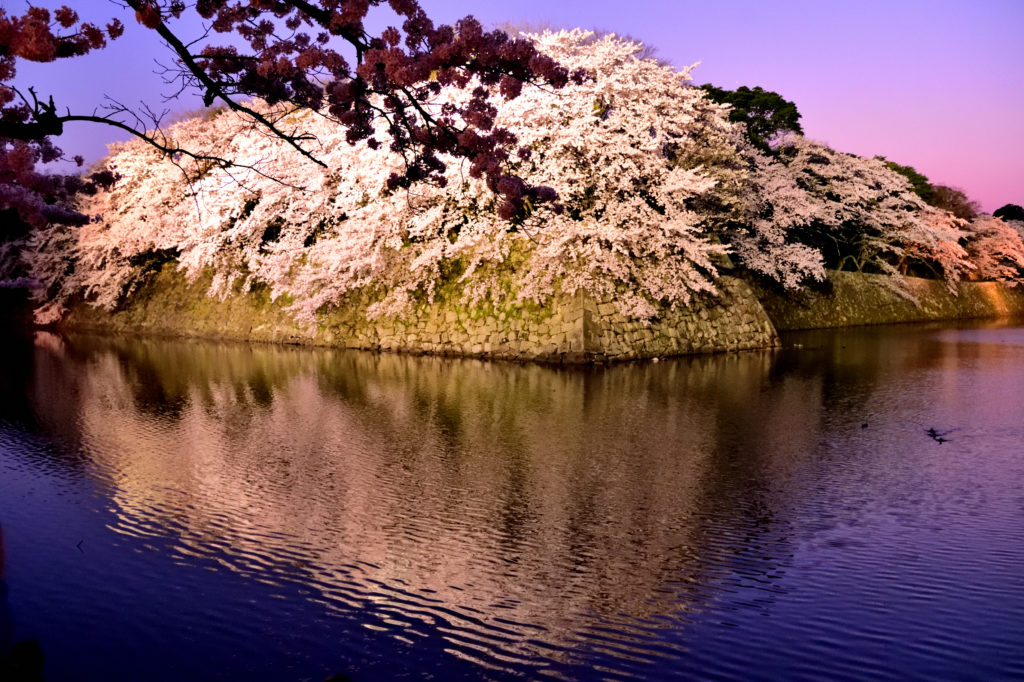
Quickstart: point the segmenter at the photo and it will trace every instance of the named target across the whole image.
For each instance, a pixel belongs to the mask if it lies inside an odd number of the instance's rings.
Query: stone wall
[[[584,326],[587,348],[604,357],[612,360],[767,348],[779,345],[775,328],[748,283],[735,277],[725,276],[716,281],[720,294],[718,298],[697,302],[683,310],[667,311],[657,320],[649,324],[622,316],[611,301],[597,303],[587,297],[584,303]]]
[[[71,329],[318,345],[352,348],[567,363],[584,363],[773,347],[779,343],[776,332],[749,285],[734,277],[723,277],[718,283],[722,296],[701,300],[682,310],[668,311],[651,323],[623,318],[611,301],[595,301],[584,293],[557,298],[548,306],[493,301],[469,310],[454,303],[439,302],[421,306],[410,319],[366,319],[366,302],[355,297],[324,313],[314,325],[297,324],[282,301],[270,301],[267,291],[239,292],[223,300],[207,297],[209,278],[190,283],[170,263],[150,277],[121,308],[110,313],[84,304],[74,305],[60,326]]]
[[[1024,287],[992,282],[960,282],[954,295],[942,281],[906,277],[899,286],[890,276],[831,271],[821,291],[788,292],[783,294],[758,288],[757,293],[771,319],[779,331],[850,326],[979,318],[992,318],[1024,316]]]

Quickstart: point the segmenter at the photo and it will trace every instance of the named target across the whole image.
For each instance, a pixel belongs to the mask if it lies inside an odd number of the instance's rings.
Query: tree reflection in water
[[[262,346],[37,336],[31,367],[11,389],[29,398],[19,414],[56,441],[46,466],[77,472],[103,489],[106,525],[131,549],[163,553],[181,566],[214,565],[272,591],[295,585],[309,602],[358,629],[442,659],[473,662],[469,668],[577,678],[582,670],[607,670],[612,675],[699,674],[723,660],[772,659],[776,640],[788,637],[788,651],[824,631],[849,641],[834,608],[816,614],[817,604],[838,602],[878,628],[890,622],[874,623],[871,605],[910,599],[906,584],[886,585],[905,556],[906,534],[920,524],[919,555],[943,566],[936,576],[956,575],[962,562],[934,528],[959,528],[964,519],[1013,519],[1002,510],[958,516],[964,496],[987,479],[993,500],[1019,464],[983,430],[1011,440],[1022,421],[1014,377],[1022,373],[1021,344],[983,343],[922,328],[895,334],[865,330],[801,337],[801,349],[588,369],[571,369]],[[958,427],[968,413],[974,421],[960,433],[984,454],[942,447],[954,460],[937,459],[925,429]],[[739,631],[752,645],[737,652],[735,641],[694,649],[690,630],[706,635],[708,618]],[[834,665],[862,672],[878,665],[874,638]],[[959,366],[992,368],[988,384],[966,384]],[[876,587],[887,599],[842,604],[865,585]],[[980,412],[967,390],[998,398],[998,408]],[[923,586],[932,564],[904,567]],[[760,627],[755,614],[772,615],[779,631]],[[120,578],[143,590],[145,575]],[[803,664],[822,659],[809,649]]]
[[[749,402],[769,379],[773,355],[752,353],[710,359],[579,371],[495,363],[252,346],[40,337],[36,346],[53,361],[37,361],[34,393],[39,414],[88,450],[94,473],[110,481],[119,532],[135,538],[172,535],[180,558],[218,554],[237,571],[265,580],[301,575],[331,608],[366,610],[381,630],[405,637],[418,628],[447,630],[465,656],[484,660],[565,658],[587,638],[613,649],[625,645],[635,656],[658,656],[666,641],[645,652],[625,634],[632,627],[657,633],[659,621],[675,619],[722,585],[705,567],[729,567],[737,543],[705,532],[703,521],[716,506],[738,498],[752,520],[736,522],[763,538],[758,556],[744,555],[742,573],[770,583],[789,555],[757,481],[732,471],[736,451],[767,451],[782,437],[789,444],[800,432],[750,433],[722,417],[729,406]],[[800,385],[764,407],[786,412],[793,404],[815,399]]]

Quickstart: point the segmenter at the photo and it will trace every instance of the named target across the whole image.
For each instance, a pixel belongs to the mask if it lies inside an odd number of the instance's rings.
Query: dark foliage
[[[959,218],[969,221],[976,217],[980,211],[979,203],[970,199],[963,190],[943,185],[933,185],[932,198],[928,201],[932,205],[950,212]]]
[[[731,121],[743,123],[746,127],[748,140],[762,151],[771,152],[771,142],[780,136],[789,133],[804,133],[799,122],[801,115],[794,103],[785,99],[776,92],[765,90],[758,86],[752,89],[746,86],[742,86],[732,91],[706,84],[701,86],[711,99],[719,103],[732,105],[729,117]]]
[[[884,161],[888,168],[902,175],[908,179],[914,192],[928,203],[932,203],[934,192],[934,187],[930,182],[928,178],[909,165],[905,166],[888,160],[883,157],[877,157]]]
[[[914,192],[924,200],[931,205],[948,211],[959,218],[969,221],[976,217],[980,210],[978,203],[970,199],[963,190],[943,185],[932,184],[927,177],[910,166],[906,166],[887,160],[883,157],[877,157],[884,161],[887,167],[907,178]]]
[[[1024,208],[1015,204],[1006,204],[993,212],[993,216],[1009,221],[1017,221],[1024,222]]]

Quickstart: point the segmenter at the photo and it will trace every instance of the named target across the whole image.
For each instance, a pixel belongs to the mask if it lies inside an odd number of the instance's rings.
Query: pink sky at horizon
[[[520,0],[516,4],[482,3],[478,0],[420,0],[424,8],[437,22],[450,22],[472,13],[488,26],[507,21],[602,29],[630,35],[657,47],[659,56],[679,67],[701,61],[694,73],[696,83],[710,82],[726,88],[761,85],[797,103],[806,134],[837,149],[866,156],[880,155],[917,169],[936,183],[961,187],[988,212],[1008,203],[1024,204],[1024,39],[1024,1],[902,0],[823,3],[809,0],[722,0],[698,3],[687,0],[632,0],[628,3],[597,0]],[[88,112],[102,103],[103,93],[131,103],[142,99],[160,108],[161,81],[153,72],[153,60],[167,55],[124,11],[106,0],[66,1],[84,16],[104,21],[118,15],[130,30],[107,49],[81,59],[55,64],[19,64],[18,84],[34,84],[77,112]],[[116,131],[87,124],[69,125],[59,144],[69,153],[95,160],[102,156],[107,143],[120,138]],[[0,0],[0,7],[21,13],[23,1]],[[195,100],[172,103],[171,108],[197,108]],[[50,7],[63,3],[46,1],[36,3]]]

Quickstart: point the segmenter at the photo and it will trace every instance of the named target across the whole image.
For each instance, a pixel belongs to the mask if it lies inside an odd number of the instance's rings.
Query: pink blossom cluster
[[[82,224],[87,218],[67,203],[78,193],[94,193],[98,188],[109,186],[114,177],[101,172],[85,177],[42,172],[38,167],[61,159],[65,156],[48,135],[59,134],[61,127],[52,102],[31,102],[36,96],[34,91],[19,94],[12,85],[18,60],[45,62],[81,56],[105,46],[108,38],[115,39],[123,33],[123,26],[115,19],[105,27],[80,21],[76,12],[66,5],[53,10],[30,6],[23,15],[12,15],[0,6],[0,210],[8,214],[0,236],[0,267],[12,248],[7,242],[16,228],[37,227],[50,223]],[[79,167],[84,162],[80,157],[75,157]]]
[[[913,192],[905,178],[887,167],[882,159],[860,157],[835,151],[822,144],[796,136],[782,142],[775,171],[786,175],[800,189],[813,211],[791,227],[791,238],[815,247],[832,267],[862,271],[866,268],[894,275],[901,274],[912,260],[927,263],[950,284],[957,281],[973,267],[959,243],[964,222],[948,212],[931,206]]]

